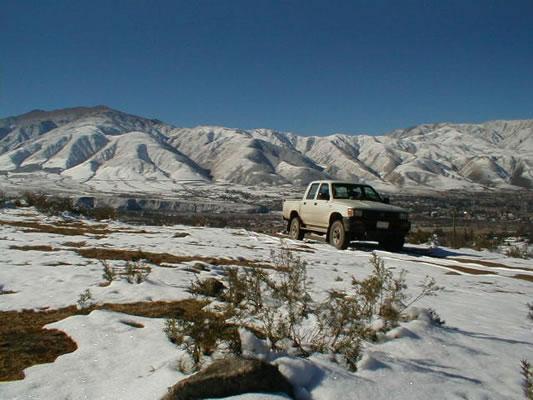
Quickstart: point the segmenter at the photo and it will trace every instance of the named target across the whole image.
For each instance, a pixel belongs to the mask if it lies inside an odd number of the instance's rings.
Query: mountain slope
[[[0,120],[0,171],[19,172],[45,171],[62,175],[100,190],[172,191],[180,181],[220,181],[251,185],[263,184],[272,185],[284,184],[305,185],[311,180],[329,178],[365,182],[390,190],[432,190],[496,188],[533,188],[533,120],[515,121],[494,121],[481,124],[428,124],[391,132],[381,136],[335,134],[330,136],[302,136],[265,129],[244,130],[206,126],[191,128],[177,128],[159,121],[130,115],[102,106],[88,108],[81,107],[48,112],[36,111]]]

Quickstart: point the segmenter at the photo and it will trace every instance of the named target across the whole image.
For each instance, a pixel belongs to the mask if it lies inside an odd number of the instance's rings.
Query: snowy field
[[[527,303],[533,301],[533,262],[485,252],[439,248],[431,255],[417,255],[415,246],[407,245],[404,253],[376,252],[394,271],[407,270],[408,293],[415,295],[426,276],[433,277],[442,289],[436,296],[423,298],[416,306],[434,309],[446,323],[439,327],[421,318],[403,323],[378,343],[367,343],[356,373],[351,373],[318,353],[305,361],[283,358],[277,360],[280,369],[300,391],[301,398],[318,399],[522,399],[520,368],[520,359],[533,360],[533,323],[527,320]],[[76,305],[82,293],[89,289],[94,304],[115,304],[152,301],[173,301],[190,298],[187,288],[196,277],[220,277],[226,266],[270,263],[271,251],[281,248],[281,240],[307,262],[314,298],[322,299],[328,290],[348,288],[352,277],[365,278],[371,271],[369,260],[372,251],[358,246],[341,252],[319,241],[297,242],[244,230],[175,226],[133,226],[115,222],[91,222],[44,216],[30,209],[0,209],[0,311],[49,310]],[[96,310],[86,315],[74,315],[45,326],[65,332],[77,343],[77,350],[60,356],[54,362],[32,366],[24,371],[25,379],[0,383],[0,399],[157,399],[166,393],[167,388],[186,376],[177,370],[178,350],[163,333],[164,319],[140,317],[107,310]],[[171,254],[174,261],[151,265],[151,272],[144,282],[135,285],[121,279],[103,286],[102,264],[82,249],[127,250]],[[281,395],[249,394],[235,397],[241,399],[280,399]],[[111,266],[122,267],[124,261],[112,259]],[[194,268],[199,262],[204,266],[200,272]]]

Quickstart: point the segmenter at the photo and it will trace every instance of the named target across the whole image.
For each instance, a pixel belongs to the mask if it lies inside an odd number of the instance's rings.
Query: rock
[[[256,392],[284,393],[293,398],[293,387],[279,371],[277,367],[263,361],[254,359],[232,358],[218,360],[203,370],[179,382],[169,389],[168,393],[161,400],[188,400],[210,398],[218,398]]]

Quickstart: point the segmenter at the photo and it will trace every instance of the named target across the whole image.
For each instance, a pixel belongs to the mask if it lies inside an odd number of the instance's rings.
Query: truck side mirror
[[[390,198],[388,197],[384,197],[383,199],[383,203],[388,204],[390,204]]]
[[[320,193],[319,191],[317,198],[317,200],[329,200],[330,198],[329,194],[324,193]]]

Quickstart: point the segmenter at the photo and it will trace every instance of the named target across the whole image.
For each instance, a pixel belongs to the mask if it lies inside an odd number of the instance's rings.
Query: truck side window
[[[317,200],[329,200],[330,198],[329,190],[329,186],[327,183],[323,183],[320,187],[320,189],[318,195]]]
[[[317,183],[313,184],[312,184],[308,191],[306,198],[308,200],[313,200],[317,191],[319,184]]]

